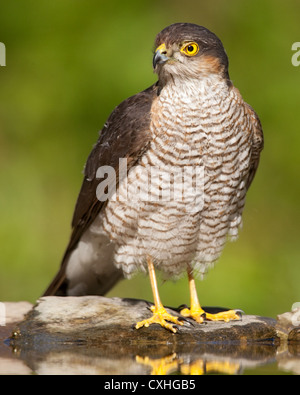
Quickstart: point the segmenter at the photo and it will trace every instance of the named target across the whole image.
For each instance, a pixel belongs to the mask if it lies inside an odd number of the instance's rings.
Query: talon
[[[178,317],[178,319],[179,321],[184,323],[185,322],[189,322],[189,320],[187,318],[183,317]]]
[[[176,308],[176,311],[180,312],[180,311],[184,309],[188,309],[188,306],[185,304],[181,304],[180,306]]]
[[[164,307],[162,307],[156,308],[155,306],[151,306],[151,311],[153,312],[153,316],[149,318],[139,322],[135,325],[135,328],[138,329],[144,326],[145,327],[149,327],[149,325],[156,323],[169,330],[174,333],[176,333],[178,328],[174,327],[172,324],[167,322],[168,321],[169,321],[177,325],[183,325],[183,322],[180,321],[179,317],[177,317],[173,316],[166,311]]]
[[[236,313],[240,318],[241,319],[242,319],[242,315],[246,313],[242,310],[240,309],[236,309],[234,310]]]

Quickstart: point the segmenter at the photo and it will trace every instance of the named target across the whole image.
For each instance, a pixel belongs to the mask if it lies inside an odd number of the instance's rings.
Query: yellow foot
[[[196,322],[201,323],[205,320],[204,319],[211,321],[221,321],[228,322],[232,320],[240,320],[241,318],[240,314],[234,310],[230,310],[214,314],[207,313],[201,308],[196,307],[198,308],[192,308],[190,309],[186,308],[180,311],[180,314],[185,317],[189,317],[194,319]]]
[[[188,317],[193,318],[196,322],[201,323],[203,323],[205,316],[206,313],[205,312],[202,308],[198,307],[196,308],[190,308],[192,309],[185,308],[179,312],[184,317]]]
[[[234,310],[227,310],[229,311],[219,312],[221,313],[212,314],[206,313],[206,319],[212,321],[221,321],[228,322],[232,320],[240,320],[241,318],[241,314],[240,314]]]
[[[163,327],[175,333],[177,332],[177,329],[171,324],[166,321],[169,321],[176,324],[177,325],[183,325],[183,324],[178,318],[178,317],[173,316],[166,311],[164,307],[161,307],[157,308],[153,306],[150,308],[153,313],[153,315],[151,318],[141,321],[136,324],[135,328],[138,329],[144,326],[145,327],[149,327],[149,325],[156,323],[160,324]]]

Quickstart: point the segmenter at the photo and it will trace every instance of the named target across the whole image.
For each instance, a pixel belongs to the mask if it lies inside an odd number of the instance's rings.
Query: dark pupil
[[[194,48],[192,45],[189,45],[187,49],[189,53],[190,52],[193,52]]]

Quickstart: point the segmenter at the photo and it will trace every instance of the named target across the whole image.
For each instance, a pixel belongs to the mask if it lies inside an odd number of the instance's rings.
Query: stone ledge
[[[90,345],[105,346],[126,343],[126,347],[144,344],[180,343],[193,344],[212,342],[217,343],[233,342],[246,343],[268,341],[274,341],[278,339],[275,327],[277,321],[270,318],[261,317],[250,315],[244,315],[240,321],[232,321],[228,323],[220,322],[206,322],[202,324],[198,324],[188,318],[179,329],[178,333],[174,334],[162,328],[158,325],[152,325],[148,328],[135,329],[133,324],[152,315],[149,309],[150,303],[141,300],[99,297],[100,296],[85,296],[83,297],[44,297],[38,300],[37,304],[27,315],[25,320],[20,323],[15,331],[14,342],[19,345],[25,344],[34,346],[43,343],[48,345],[68,342],[83,343]],[[172,314],[179,315],[176,311],[168,309]]]

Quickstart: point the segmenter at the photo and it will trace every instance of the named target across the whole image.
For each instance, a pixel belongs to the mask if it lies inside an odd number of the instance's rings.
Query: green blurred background
[[[258,173],[248,195],[244,219],[244,227],[237,242],[228,243],[218,264],[198,286],[199,298],[203,305],[219,305],[244,309],[247,313],[273,316],[290,309],[293,303],[300,301],[299,194],[300,96],[300,67],[294,67],[291,62],[293,42],[300,41],[300,2],[289,0],[222,0],[202,1],[154,0],[150,1],[120,0],[14,0],[0,4],[0,41],[6,45],[6,66],[0,68],[0,300],[27,300],[34,302],[44,290],[57,270],[70,235],[70,224],[74,206],[81,183],[83,166],[103,124],[114,107],[127,97],[144,89],[156,80],[151,66],[154,37],[161,29],[174,22],[192,22],[208,27],[222,39],[230,60],[230,76],[246,101],[254,107],[261,119],[265,135],[265,148]],[[153,300],[148,279],[142,275],[132,280],[122,282],[110,292],[110,296],[135,297]],[[159,283],[162,301],[169,306],[189,302],[187,279],[176,282]]]

